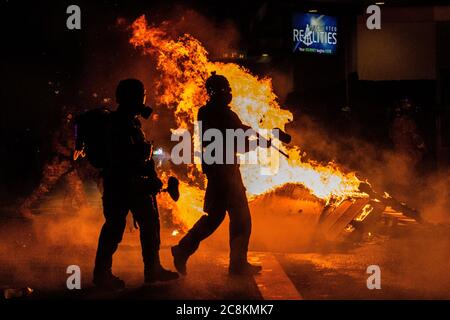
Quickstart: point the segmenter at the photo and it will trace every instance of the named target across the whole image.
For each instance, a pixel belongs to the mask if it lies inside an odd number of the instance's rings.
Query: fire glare
[[[291,112],[281,108],[277,101],[277,96],[273,91],[271,78],[259,78],[243,67],[233,63],[212,62],[208,58],[208,52],[199,41],[187,33],[177,37],[172,36],[169,21],[157,26],[148,26],[145,16],[140,16],[132,25],[132,36],[129,42],[144,53],[155,56],[160,77],[158,84],[157,103],[173,110],[176,121],[180,128],[192,129],[198,110],[208,100],[204,85],[205,81],[212,71],[225,76],[230,82],[233,98],[231,105],[232,110],[237,113],[242,121],[256,130],[278,128],[284,130],[286,124],[294,119]],[[285,146],[278,142],[277,146],[289,155],[289,160],[272,150],[258,150],[260,157],[258,165],[241,165],[241,172],[250,199],[271,191],[287,183],[293,183],[303,185],[314,195],[328,203],[337,203],[349,197],[362,197],[367,196],[358,190],[360,180],[352,173],[344,173],[333,163],[322,165],[316,162],[303,160],[300,148]],[[186,227],[190,227],[202,213],[203,190],[194,186],[188,182],[181,182],[180,187],[180,201],[175,205],[171,205],[178,220]],[[279,168],[271,175],[261,175],[261,166],[269,168]]]

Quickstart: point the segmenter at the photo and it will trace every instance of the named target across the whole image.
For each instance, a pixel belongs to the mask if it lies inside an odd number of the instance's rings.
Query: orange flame
[[[175,39],[171,38],[168,23],[164,23],[157,27],[149,27],[143,15],[132,24],[132,35],[130,43],[145,53],[155,56],[157,60],[157,68],[161,75],[158,85],[159,93],[156,102],[172,109],[179,128],[192,129],[198,110],[207,100],[207,95],[203,84],[213,70],[229,79],[233,97],[231,107],[238,115],[243,122],[256,130],[278,128],[284,130],[285,126],[293,117],[291,112],[280,107],[270,78],[259,78],[243,67],[233,63],[212,62],[208,58],[208,52],[199,41],[189,34],[185,34]],[[326,202],[335,201],[339,202],[348,197],[359,196],[367,196],[358,190],[360,180],[352,173],[344,173],[334,164],[323,165],[310,161],[303,161],[299,147],[287,147],[279,143],[275,145],[290,155],[289,159],[281,157],[272,149],[255,151],[260,156],[258,165],[241,165],[241,172],[250,199],[270,191],[287,183],[295,183],[303,185],[313,194]],[[181,198],[173,208],[179,219],[187,226],[191,226],[202,213],[201,203],[204,191],[187,183],[180,183]],[[270,175],[262,175],[260,169],[264,166],[272,170],[278,166],[279,170]]]

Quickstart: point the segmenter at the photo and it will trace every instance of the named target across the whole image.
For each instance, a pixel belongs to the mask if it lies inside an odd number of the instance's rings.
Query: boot
[[[118,277],[113,275],[111,272],[105,272],[100,274],[94,275],[93,283],[99,288],[103,289],[112,290],[123,289],[125,286],[125,282]]]
[[[178,273],[170,271],[165,269],[160,265],[158,264],[157,266],[150,269],[146,269],[144,273],[145,279],[145,283],[150,284],[148,283],[153,283],[159,281],[168,281],[177,279],[179,277]]]
[[[229,270],[229,274],[232,275],[239,275],[250,276],[255,275],[261,272],[262,271],[262,267],[257,265],[251,265],[250,263],[246,262],[245,263],[239,264],[230,264]]]
[[[171,252],[174,259],[174,264],[176,269],[180,274],[185,275],[187,274],[186,267],[187,261],[189,256],[184,254],[183,253],[178,245],[171,247]]]

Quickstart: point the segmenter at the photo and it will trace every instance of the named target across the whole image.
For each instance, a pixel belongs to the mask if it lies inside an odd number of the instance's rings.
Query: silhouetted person
[[[234,164],[210,164],[202,163],[202,169],[208,179],[204,203],[204,211],[208,214],[201,217],[192,228],[180,241],[178,245],[171,247],[175,266],[180,273],[186,274],[186,264],[188,259],[197,249],[201,241],[211,235],[220,225],[228,212],[230,220],[230,261],[229,270],[230,274],[255,274],[261,271],[261,267],[250,265],[247,260],[247,254],[251,228],[251,218],[247,199],[238,164],[237,164],[235,151],[233,150],[235,160]],[[206,80],[206,87],[209,98],[208,103],[199,109],[198,120],[202,122],[202,130],[207,130],[212,128],[219,129],[225,138],[226,129],[239,129],[248,130],[248,126],[243,125],[237,114],[230,109],[229,104],[232,99],[231,90],[228,80],[223,76],[214,74]],[[202,140],[203,149],[208,143]],[[223,153],[225,158],[227,149]]]
[[[397,104],[394,110],[395,116],[390,128],[390,137],[394,148],[395,162],[396,167],[391,176],[389,189],[394,196],[399,198],[408,199],[408,202],[413,202],[415,198],[408,198],[412,195],[416,194],[424,188],[423,181],[421,174],[422,170],[423,160],[426,153],[426,146],[416,122],[414,115],[416,109],[414,103],[409,98],[402,98]]]
[[[140,229],[140,237],[144,267],[145,282],[164,281],[178,278],[178,274],[164,269],[161,265],[159,257],[160,237],[160,223],[154,195],[161,189],[162,185],[155,171],[153,160],[151,160],[151,145],[146,140],[137,116],[142,115],[147,118],[150,114],[144,115],[148,108],[144,106],[145,96],[144,86],[138,79],[128,79],[120,81],[116,91],[116,100],[119,104],[117,110],[111,113],[111,133],[107,165],[102,171],[104,191],[103,196],[103,205],[105,221],[100,234],[94,269],[94,282],[97,286],[107,288],[124,288],[124,282],[112,274],[112,257],[122,239],[126,223],[127,212],[131,211]]]
[[[422,159],[425,153],[426,149],[425,143],[417,127],[416,121],[415,121],[413,116],[414,110],[414,106],[411,100],[407,98],[402,98],[395,109],[395,117],[390,129],[390,136],[396,152],[405,162],[409,167],[414,168]]]
[[[51,160],[46,163],[43,169],[43,175],[38,187],[21,203],[19,210],[22,217],[29,218],[33,217],[31,210],[37,203],[41,199],[63,178],[68,184],[67,198],[71,201],[65,201],[65,203],[70,203],[70,210],[81,209],[87,206],[87,201],[79,171],[80,167],[72,158],[72,153],[74,148],[73,127],[73,114],[71,110],[63,109],[63,117],[59,126],[56,130],[52,137],[52,155]]]

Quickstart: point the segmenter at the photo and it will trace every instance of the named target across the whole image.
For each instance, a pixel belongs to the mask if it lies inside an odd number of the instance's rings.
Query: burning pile
[[[157,103],[172,110],[177,123],[180,128],[192,130],[198,109],[205,104],[207,98],[204,82],[213,70],[229,79],[233,96],[231,107],[238,115],[243,122],[256,130],[278,128],[284,130],[286,124],[292,120],[291,112],[281,108],[273,91],[270,78],[259,78],[246,69],[234,63],[211,62],[208,58],[208,52],[197,39],[187,33],[174,39],[170,31],[170,24],[166,22],[157,27],[150,27],[143,15],[132,24],[132,35],[130,43],[144,52],[155,57],[157,61],[157,68],[160,73]],[[289,159],[277,155],[273,152],[257,149],[259,165],[241,165],[241,172],[250,200],[289,183],[302,185],[318,198],[330,205],[337,204],[350,197],[363,198],[369,196],[358,189],[361,182],[354,173],[343,173],[336,164],[322,165],[316,162],[303,160],[300,148],[283,146],[279,141],[274,141],[277,147],[289,155]],[[181,200],[171,208],[181,223],[189,228],[202,213],[203,190],[186,181],[181,181],[180,186]],[[271,175],[262,175],[260,170],[261,166],[272,168],[277,165],[278,170]],[[194,174],[191,179],[202,175]],[[192,170],[198,170],[194,164]]]

